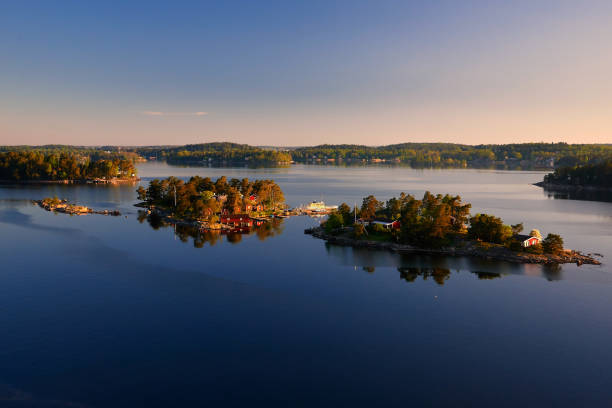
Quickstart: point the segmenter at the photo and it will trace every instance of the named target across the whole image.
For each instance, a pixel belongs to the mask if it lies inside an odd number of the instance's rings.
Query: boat
[[[338,206],[327,206],[324,201],[312,201],[304,210],[309,211],[315,213],[327,213],[338,208]]]

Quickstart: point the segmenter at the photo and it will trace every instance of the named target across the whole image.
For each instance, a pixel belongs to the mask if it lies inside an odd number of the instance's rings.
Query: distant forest
[[[289,163],[293,160],[290,152],[261,148],[243,144],[217,142],[213,143],[186,145],[177,147],[167,147],[159,146],[134,148],[135,152],[148,159],[165,160],[169,163],[174,164],[208,164],[233,163],[274,164]]]
[[[381,161],[407,163],[415,167],[483,167],[499,165],[511,167],[551,168],[555,166],[573,166],[593,162],[598,162],[612,157],[612,145],[575,145],[564,143],[537,143],[494,145],[467,145],[440,143],[406,143],[379,147],[352,145],[326,145],[298,148],[290,152],[294,161],[299,162],[328,161],[326,162],[351,161],[374,162]]]
[[[32,151],[22,150],[20,151],[0,152],[0,180],[13,181],[38,180],[50,181],[55,180],[73,180],[125,178],[130,178],[136,176],[136,169],[132,160],[128,160],[115,155],[94,153],[88,154],[69,152]]]
[[[0,152],[37,152],[47,154],[62,154],[85,156],[93,160],[116,158],[133,161],[140,160],[161,160],[173,164],[199,165],[214,164],[274,165],[293,162],[321,164],[390,163],[402,163],[417,168],[429,167],[444,168],[486,168],[497,167],[515,169],[576,167],[587,164],[592,165],[600,164],[612,159],[612,144],[602,144],[531,143],[498,145],[468,145],[444,143],[407,143],[384,146],[340,145],[323,145],[308,147],[287,148],[259,147],[243,144],[216,142],[178,146],[107,146],[95,147],[56,145],[36,146],[0,146]]]

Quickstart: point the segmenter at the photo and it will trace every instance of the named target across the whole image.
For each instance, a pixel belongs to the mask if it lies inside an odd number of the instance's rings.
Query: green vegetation
[[[517,252],[524,251],[531,253],[544,253],[556,254],[563,251],[563,239],[558,235],[550,234],[543,241],[539,230],[532,230],[529,235],[519,235],[523,229],[523,224],[506,225],[501,218],[486,214],[470,215],[471,204],[463,202],[460,196],[433,194],[427,191],[421,200],[403,193],[384,202],[371,195],[364,198],[360,208],[352,209],[344,202],[328,218],[324,225],[325,232],[332,235],[347,234],[343,227],[352,226],[351,238],[366,239],[370,241],[390,241],[430,249],[439,248],[451,245],[462,247],[471,241],[476,242],[479,248],[486,250],[505,247]],[[533,237],[542,242],[525,247],[524,242]],[[357,223],[353,222],[358,217]]]
[[[552,254],[561,253],[564,249],[564,244],[563,240],[561,236],[556,234],[548,234],[546,238],[542,242],[542,248],[544,253]]]
[[[284,207],[284,195],[279,186],[272,180],[258,180],[251,182],[247,178],[227,180],[225,176],[220,177],[214,182],[208,177],[193,176],[187,183],[175,177],[170,177],[164,180],[153,179],[147,188],[140,186],[137,190],[138,198],[150,207],[159,207],[166,210],[179,217],[193,219],[202,219],[215,222],[221,212],[229,214],[246,213],[269,213]]]
[[[472,239],[478,240],[490,243],[503,244],[511,238],[513,234],[512,228],[508,225],[504,225],[502,220],[499,218],[491,215],[483,214],[477,214],[469,219],[470,225],[468,229],[468,237]]]
[[[531,168],[573,167],[589,164],[598,164],[612,159],[612,144],[602,144],[532,143],[499,145],[467,145],[447,143],[406,143],[383,146],[343,145],[324,145],[294,148],[265,148],[242,144],[218,142],[178,146],[133,146],[129,147],[105,146],[93,147],[57,145],[33,146],[0,146],[0,152],[36,152],[48,154],[60,154],[88,156],[94,160],[106,155],[133,161],[140,157],[148,159],[165,160],[172,164],[196,165],[209,164],[237,164],[266,165],[295,162],[307,163],[374,162],[385,162],[404,163],[417,168],[425,167],[450,168],[480,167]]]
[[[612,145],[574,145],[563,143],[536,143],[497,145],[479,145],[475,146],[444,143],[406,143],[386,146],[341,145],[326,145],[298,148],[290,152],[295,162],[372,162],[383,161],[407,163],[414,167],[487,167],[497,165],[513,168],[522,167],[549,168],[555,165],[563,166],[597,162],[607,159],[612,158]]]
[[[586,186],[612,188],[612,158],[599,163],[585,164],[577,166],[571,166],[561,167],[555,170],[554,173],[549,174],[544,177],[544,183],[559,185],[578,186],[584,187]]]
[[[235,163],[270,164],[287,163],[291,162],[291,155],[286,152],[259,148],[243,144],[227,143],[207,143],[201,144],[188,145],[177,147],[160,147],[138,148],[134,150],[139,154],[146,157],[154,157],[157,159],[165,159],[168,163],[175,164],[204,164]]]
[[[45,153],[37,151],[25,151],[0,152],[0,180],[20,181],[29,180],[43,180],[47,181],[58,180],[75,180],[125,178],[133,178],[136,174],[136,170],[132,161],[121,158],[98,154],[99,157],[93,158],[86,154],[56,153]]]

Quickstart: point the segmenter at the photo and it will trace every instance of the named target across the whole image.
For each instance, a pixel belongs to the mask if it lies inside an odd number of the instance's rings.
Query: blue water
[[[319,221],[298,216],[284,221],[273,236],[244,235],[236,244],[225,238],[195,248],[193,238],[178,239],[172,228],[152,229],[148,223],[137,221],[134,187],[74,186],[0,187],[0,331],[0,407],[392,406],[608,406],[612,396],[612,352],[612,269],[606,264],[612,255],[612,203],[554,199],[530,184],[541,179],[542,173],[462,170],[416,170],[382,167],[349,168],[302,166],[280,169],[205,169],[170,167],[163,164],[144,164],[139,168],[144,183],[151,177],[203,175],[276,179],[292,206],[322,197],[328,203],[354,202],[372,192],[384,199],[403,191],[419,195],[424,191],[458,193],[475,206],[473,212],[486,211],[502,216],[507,223],[524,221],[526,227],[563,234],[567,246],[603,254],[603,267],[564,265],[560,269],[458,258],[405,256],[389,253],[330,246],[303,233],[303,229]],[[97,208],[120,209],[122,217],[54,215],[31,205],[28,200],[55,194]]]

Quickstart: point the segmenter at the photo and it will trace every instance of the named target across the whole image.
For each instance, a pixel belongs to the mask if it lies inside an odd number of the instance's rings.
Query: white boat
[[[334,210],[338,208],[338,206],[326,206],[324,202],[325,201],[312,201],[306,208],[306,210],[313,212],[328,212],[332,210]]]

